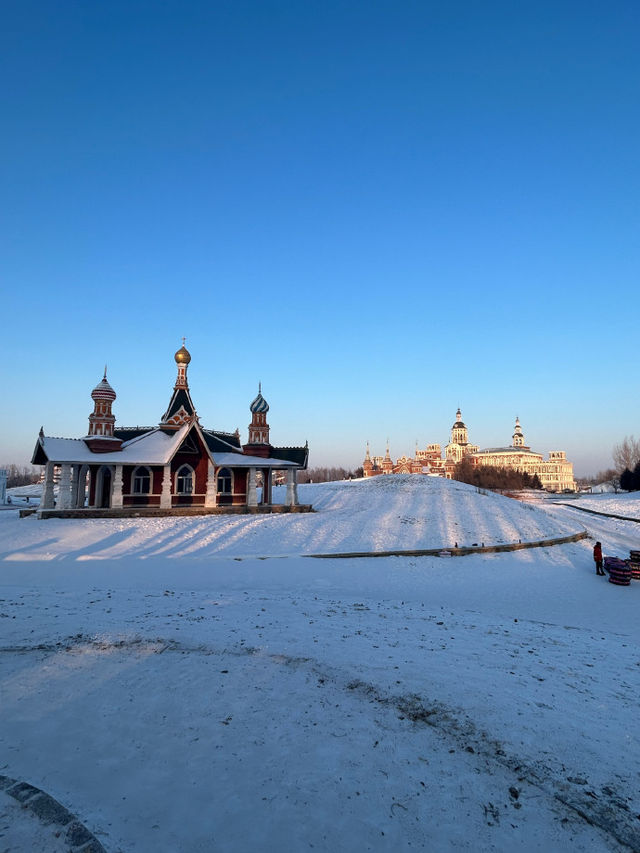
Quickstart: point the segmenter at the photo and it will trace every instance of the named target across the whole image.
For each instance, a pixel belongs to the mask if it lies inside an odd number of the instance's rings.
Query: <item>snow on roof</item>
[[[217,466],[230,467],[250,467],[279,469],[290,468],[299,468],[298,463],[271,457],[265,458],[246,455],[238,453],[224,453],[213,453],[214,462]]]
[[[53,463],[91,463],[136,465],[134,464],[163,465],[168,463],[186,435],[190,424],[186,424],[173,434],[168,434],[158,429],[132,439],[122,444],[122,449],[118,451],[99,453],[92,452],[83,439],[58,438],[45,436],[42,440],[42,445],[47,458]]]
[[[58,438],[45,436],[41,440],[44,451],[48,459],[56,464],[69,463],[85,463],[139,465],[164,465],[168,464],[186,436],[191,426],[188,422],[174,433],[168,434],[160,428],[155,428],[150,432],[133,438],[122,444],[122,450],[100,453],[92,452],[83,439]],[[239,452],[213,452],[212,456],[216,466],[272,468],[280,469],[300,467],[296,462],[275,458],[267,458],[245,455]]]

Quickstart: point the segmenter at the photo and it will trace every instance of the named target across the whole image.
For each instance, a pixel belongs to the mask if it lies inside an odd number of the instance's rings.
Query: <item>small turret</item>
[[[120,439],[114,437],[114,431],[115,417],[112,413],[112,405],[116,398],[116,393],[107,379],[107,370],[106,365],[102,379],[91,392],[91,396],[94,402],[94,410],[89,416],[89,425],[88,434],[85,440],[90,449],[94,452],[111,452],[119,450],[122,443]]]
[[[269,410],[269,406],[261,391],[261,382],[259,386],[258,394],[251,403],[249,408],[252,415],[251,422],[248,429],[248,443],[244,447],[245,451],[251,455],[267,457],[270,455],[270,429],[266,418]]]

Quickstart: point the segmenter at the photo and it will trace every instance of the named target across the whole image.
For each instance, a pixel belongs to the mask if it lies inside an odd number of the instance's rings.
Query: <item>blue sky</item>
[[[104,363],[118,397],[114,409],[119,425],[155,424],[166,407],[175,377],[173,354],[186,335],[192,394],[204,425],[246,433],[248,406],[262,380],[274,444],[310,443],[312,464],[360,465],[367,439],[382,454],[388,436],[394,457],[431,442],[446,443],[459,405],[473,442],[485,447],[510,443],[516,414],[534,450],[565,449],[580,475],[610,466],[611,447],[627,434],[639,434],[637,290],[640,261],[640,8],[636,2],[515,3],[349,2],[30,2],[5,3],[1,13],[0,256],[5,354],[1,370],[5,401],[0,414],[0,462],[28,462],[41,423],[48,434],[83,436]]]

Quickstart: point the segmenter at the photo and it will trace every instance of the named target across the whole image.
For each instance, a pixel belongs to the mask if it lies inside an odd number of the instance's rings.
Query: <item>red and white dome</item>
[[[102,379],[91,392],[91,396],[94,401],[103,400],[108,400],[112,402],[116,399],[116,394],[114,390],[107,380],[106,375],[106,368],[105,373]]]

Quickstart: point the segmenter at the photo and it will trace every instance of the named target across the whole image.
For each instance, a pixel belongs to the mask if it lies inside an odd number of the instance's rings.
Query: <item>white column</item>
[[[248,472],[247,495],[247,506],[258,506],[256,480],[256,467],[251,467]]]
[[[216,483],[216,474],[215,467],[211,461],[209,461],[208,465],[206,490],[204,507],[211,508],[215,507],[217,502],[216,498],[217,494]]]
[[[43,488],[43,492],[41,501],[40,508],[45,509],[51,509],[55,506],[54,495],[54,462],[47,462],[45,468],[45,476]]]
[[[67,463],[61,464],[61,474],[59,486],[59,492],[58,509],[68,509],[72,507],[71,494],[71,465]]]
[[[112,493],[111,508],[123,508],[123,466],[120,464],[116,464],[112,485]]]
[[[298,506],[297,481],[297,474],[296,469],[291,468],[287,470],[286,504],[289,506]]]
[[[169,509],[171,506],[171,478],[170,465],[165,465],[163,474],[162,489],[160,501],[160,507]]]

